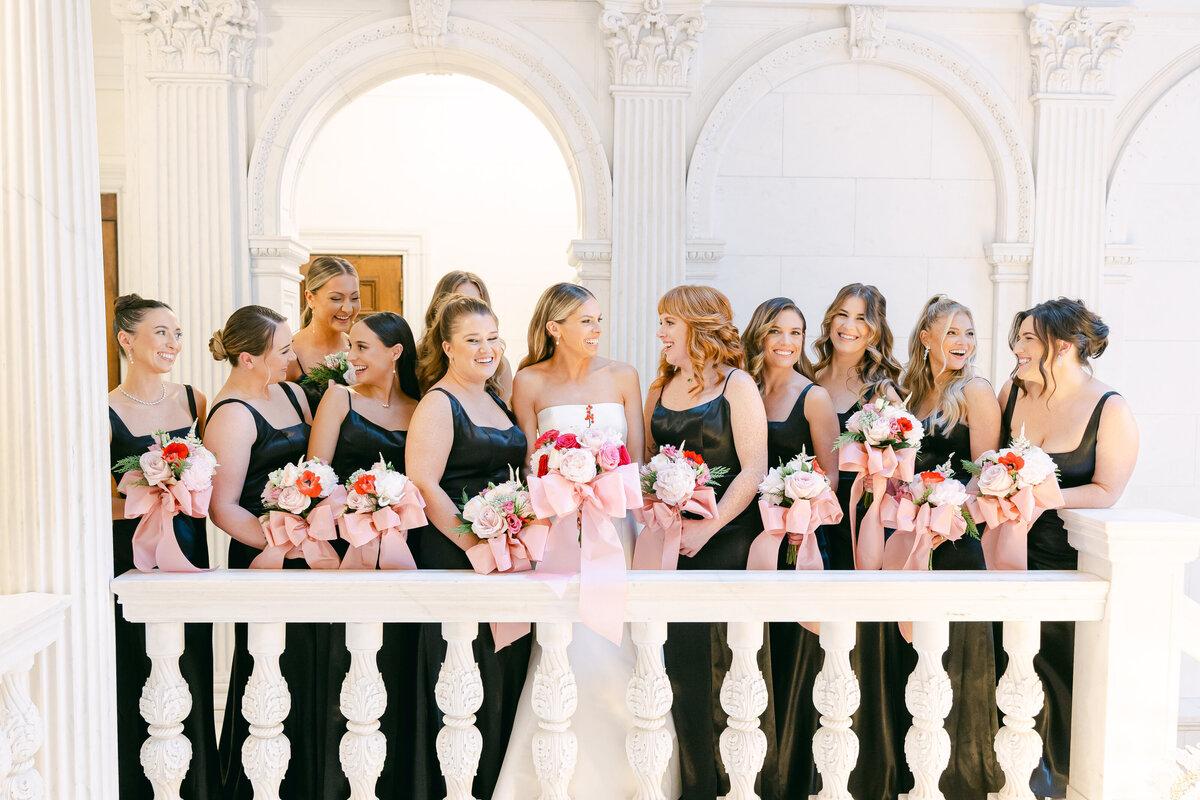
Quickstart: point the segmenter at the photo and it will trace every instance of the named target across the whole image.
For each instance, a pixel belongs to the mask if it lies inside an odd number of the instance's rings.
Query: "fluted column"
[[[1128,8],[1089,8],[1042,3],[1027,8],[1033,72],[1033,101],[1035,108],[1035,172],[1036,190],[1034,248],[1030,287],[1032,303],[1063,294],[1095,305],[1099,298],[1104,269],[1105,210],[1107,154],[1112,112],[1112,96],[1109,92],[1111,65],[1132,33]]]
[[[0,8],[0,264],[5,290],[0,293],[0,312],[7,376],[0,386],[0,451],[7,479],[0,482],[0,594],[39,590],[69,596],[72,603],[63,638],[39,660],[31,675],[32,696],[42,715],[45,734],[44,762],[36,766],[46,780],[46,797],[116,799],[115,692],[112,602],[107,586],[112,565],[105,391],[106,383],[97,137],[90,12],[88,4],[67,0],[7,0]]]
[[[686,209],[686,104],[690,70],[704,22],[700,2],[665,5],[663,0],[647,0],[632,10],[629,3],[607,2],[601,20],[609,50],[614,104],[613,177],[613,230],[611,276],[613,357],[635,364],[647,384],[657,367],[656,302],[666,290],[687,280]]]

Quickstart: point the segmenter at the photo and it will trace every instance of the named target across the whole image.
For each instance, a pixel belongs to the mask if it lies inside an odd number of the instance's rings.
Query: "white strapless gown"
[[[578,705],[570,726],[577,738],[577,764],[569,789],[574,800],[610,800],[634,797],[636,782],[625,752],[625,736],[634,726],[634,720],[625,703],[626,687],[632,675],[636,659],[627,628],[620,647],[581,624],[575,624],[568,652],[578,689]],[[531,705],[531,692],[541,651],[535,641],[529,670],[512,732],[492,800],[533,800],[541,794],[532,759],[532,742],[539,725]],[[551,429],[578,430],[588,426],[586,419],[587,405],[550,406],[537,414],[538,434]],[[628,434],[623,406],[617,403],[592,404],[593,427],[614,428],[624,437]],[[681,794],[678,753],[673,722],[668,715],[668,728],[674,745],[664,784],[665,795],[673,800]],[[631,563],[636,527],[632,517],[614,521],[625,550],[627,566]]]

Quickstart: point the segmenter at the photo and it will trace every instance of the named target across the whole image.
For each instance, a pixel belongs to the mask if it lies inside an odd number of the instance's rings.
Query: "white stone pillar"
[[[637,4],[607,1],[601,20],[611,58],[612,92],[614,101],[613,178],[613,231],[611,277],[613,357],[636,365],[648,385],[658,366],[657,300],[667,289],[685,282],[687,262],[686,227],[686,107],[690,69],[704,23],[700,2],[676,3],[667,8],[662,0],[646,0]]]
[[[227,368],[211,359],[205,343],[236,307],[251,301],[247,225],[247,87],[258,16],[254,0],[204,4],[180,0],[112,0],[112,12],[123,21],[125,53],[126,180],[121,223],[125,232],[120,260],[120,290],[164,300],[175,308],[189,343],[182,352],[176,378],[195,385],[211,396],[223,383]]]
[[[1110,66],[1133,31],[1128,8],[1091,8],[1041,3],[1028,8],[1035,114],[1035,172],[1036,192],[1033,264],[1031,274],[1031,300],[1036,303],[1062,294],[1094,305],[1098,301],[1104,268],[1106,182],[1109,159],[1107,155],[1112,113],[1112,95],[1108,93]]]
[[[990,277],[993,284],[993,322],[990,378],[995,386],[1000,386],[1008,377],[1015,363],[1008,344],[1008,337],[1014,315],[1030,306],[1029,297],[1030,266],[1033,252],[1032,245],[1020,243],[994,243],[985,246],[985,254],[991,268]]]
[[[42,714],[46,739],[38,769],[46,778],[46,797],[103,799],[117,798],[113,610],[108,584],[112,565],[106,409],[106,373],[96,114],[89,4],[68,0],[7,0],[0,12],[0,267],[5,289],[0,295],[0,323],[6,345],[2,359],[7,377],[0,385],[0,454],[8,479],[0,482],[0,594],[39,590],[69,596],[71,604],[63,637],[33,669],[31,693]]]

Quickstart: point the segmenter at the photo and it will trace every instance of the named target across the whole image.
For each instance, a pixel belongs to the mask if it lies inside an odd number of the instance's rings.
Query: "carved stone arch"
[[[1030,153],[1019,133],[1016,114],[1008,98],[983,69],[935,43],[906,32],[888,30],[882,34],[875,56],[865,62],[894,68],[913,75],[938,88],[957,105],[976,130],[992,162],[997,196],[996,242],[1027,243],[1032,241],[1034,186]],[[808,35],[773,50],[742,74],[722,96],[704,124],[694,149],[688,173],[688,240],[711,240],[718,232],[713,230],[711,207],[723,147],[745,113],[763,97],[783,83],[805,72],[850,61],[849,28],[840,28]]]

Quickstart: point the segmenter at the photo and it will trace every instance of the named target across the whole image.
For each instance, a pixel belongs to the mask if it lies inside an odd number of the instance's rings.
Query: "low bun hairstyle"
[[[584,303],[590,299],[594,299],[594,294],[581,285],[563,282],[550,287],[540,296],[529,324],[528,335],[528,354],[520,363],[518,370],[551,358],[555,352],[556,344],[546,327],[548,322],[553,321],[562,323]]]
[[[355,268],[349,261],[336,256],[322,255],[313,259],[305,276],[305,285],[308,292],[315,294],[326,283],[331,279],[343,275],[352,275],[357,281],[358,274]],[[302,328],[308,326],[312,320],[313,314],[311,306],[307,302],[301,313],[300,323]]]
[[[451,294],[444,297],[435,307],[432,323],[426,330],[418,347],[416,372],[421,392],[428,392],[430,388],[445,376],[449,365],[449,361],[442,344],[450,342],[457,322],[460,318],[475,314],[489,316],[498,323],[498,319],[490,306],[481,299],[459,294]],[[494,373],[487,381],[487,387],[494,392],[498,392],[497,380]],[[501,345],[496,361],[498,373],[503,349]]]
[[[112,332],[115,340],[121,331],[133,335],[141,322],[149,311],[160,308],[171,310],[170,306],[162,301],[143,298],[136,294],[128,294],[118,297],[113,303],[113,321]]]
[[[706,365],[743,368],[744,352],[737,328],[733,324],[732,307],[726,295],[711,287],[700,285],[681,285],[668,290],[659,300],[657,310],[659,315],[671,315],[683,321],[688,327],[687,350],[694,376],[690,393],[699,394],[705,390],[704,375]],[[660,359],[659,371],[650,388],[661,388],[679,372],[679,368],[668,363],[664,354]]]
[[[402,352],[396,363],[396,372],[401,391],[414,400],[420,400],[421,393],[416,373],[417,349],[411,329],[406,320],[401,315],[388,311],[383,311],[370,314],[360,319],[380,340],[385,347],[392,347],[398,344],[402,346]]]
[[[286,318],[272,309],[256,305],[249,305],[238,309],[229,317],[222,329],[214,332],[209,341],[209,349],[215,360],[228,362],[236,365],[238,357],[243,352],[256,356],[261,356],[270,348],[276,329]]]
[[[1050,397],[1056,389],[1053,352],[1057,343],[1066,342],[1074,346],[1079,363],[1090,371],[1089,359],[1100,357],[1107,349],[1109,328],[1097,314],[1089,310],[1082,301],[1060,297],[1052,300],[1048,300],[1016,314],[1009,335],[1010,349],[1016,345],[1020,335],[1020,329],[1026,317],[1032,319],[1034,334],[1043,347],[1045,355],[1038,367],[1045,384],[1051,388]],[[1014,367],[1012,380],[1015,387],[1025,392],[1024,382],[1016,378]],[[1050,364],[1048,375],[1045,366],[1047,360]]]

